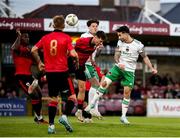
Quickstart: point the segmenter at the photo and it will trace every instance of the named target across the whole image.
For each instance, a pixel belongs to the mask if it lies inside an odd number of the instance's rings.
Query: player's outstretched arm
[[[152,64],[147,55],[143,58],[143,60],[147,66],[151,69],[152,73],[153,74],[157,74],[158,71],[154,68]]]
[[[154,68],[150,60],[149,59],[149,58],[146,54],[144,50],[144,48],[140,54],[143,59],[144,63],[150,68],[153,74],[157,74],[158,71]]]
[[[21,34],[20,29],[18,29],[16,30],[17,36],[17,37],[15,41],[11,47],[12,50],[18,49],[18,48],[20,45],[21,38]]]

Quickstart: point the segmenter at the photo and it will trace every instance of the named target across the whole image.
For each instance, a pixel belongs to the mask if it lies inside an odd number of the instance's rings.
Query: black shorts
[[[60,93],[65,93],[69,96],[73,94],[75,94],[74,89],[74,87],[71,79],[68,72],[47,72],[46,75],[48,85],[49,95],[51,97],[57,97],[57,96],[62,94]]]
[[[32,75],[16,75],[15,77],[17,82],[18,82],[19,85],[27,95],[29,95],[28,92],[28,84],[27,86],[28,82],[30,85],[32,83],[34,79],[33,79]]]
[[[85,72],[85,64],[84,66],[80,66],[78,67],[80,68],[75,71],[76,79],[79,80],[86,81],[86,78],[84,70]]]

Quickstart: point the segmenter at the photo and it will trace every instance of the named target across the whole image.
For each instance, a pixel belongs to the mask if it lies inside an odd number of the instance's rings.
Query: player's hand
[[[125,65],[123,64],[118,64],[120,69],[125,70]]]
[[[75,69],[75,70],[79,69],[79,59],[74,57],[72,57],[73,65],[73,66]]]
[[[16,31],[17,35],[20,36],[21,36],[20,28],[17,28]]]
[[[96,67],[97,66],[95,61],[91,60],[91,62],[92,66]]]
[[[38,65],[39,70],[41,71],[45,71],[45,65],[40,61]]]
[[[97,46],[96,49],[101,50],[105,47],[103,46],[105,45],[101,44]]]
[[[152,68],[151,72],[152,70],[152,74],[157,74],[158,71],[154,68]]]

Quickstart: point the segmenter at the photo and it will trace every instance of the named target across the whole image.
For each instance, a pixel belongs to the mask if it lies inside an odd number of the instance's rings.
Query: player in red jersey
[[[103,43],[106,39],[106,34],[102,31],[98,31],[93,37],[81,38],[79,38],[76,42],[75,49],[78,54],[79,60],[79,69],[75,71],[76,77],[76,78],[78,81],[78,86],[79,90],[77,98],[78,102],[78,109],[76,113],[75,114],[78,119],[78,120],[83,121],[84,119],[82,115],[83,105],[85,96],[85,92],[86,88],[85,89],[86,77],[84,72],[85,70],[85,64],[87,60],[92,54],[96,48],[98,46],[103,44]]]
[[[29,41],[29,37],[27,33],[21,33],[19,29],[17,29],[17,33],[18,35],[16,40],[12,46],[11,48],[13,56],[13,58],[15,66],[15,76],[20,86],[27,95],[30,96],[32,104],[33,109],[35,112],[35,116],[34,121],[38,123],[47,123],[43,118],[41,114],[42,103],[41,99],[42,95],[41,94],[41,90],[39,86],[38,85],[38,81],[37,79],[33,79],[31,71],[31,67],[33,62],[32,59],[31,50],[29,46],[28,48]]]
[[[51,134],[55,133],[54,119],[55,117],[58,103],[58,99],[59,93],[64,93],[68,94],[70,90],[72,92],[74,92],[74,89],[72,81],[69,76],[67,58],[68,54],[74,57],[78,60],[78,56],[72,45],[72,41],[69,35],[68,35],[61,31],[65,28],[64,18],[62,15],[58,15],[53,18],[53,23],[54,31],[44,36],[40,39],[38,43],[35,44],[31,51],[37,63],[40,70],[45,71],[48,85],[49,95],[49,97],[52,99],[49,101],[48,108],[49,122],[48,133]],[[73,130],[67,119],[66,112],[63,112],[62,116],[59,119],[59,123],[63,124],[65,127],[67,131],[72,132]],[[38,53],[38,49],[43,49],[44,53],[44,63],[42,63]]]

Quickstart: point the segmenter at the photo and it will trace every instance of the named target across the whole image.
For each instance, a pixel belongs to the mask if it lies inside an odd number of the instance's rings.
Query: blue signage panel
[[[0,116],[21,116],[26,115],[26,99],[21,99],[15,98],[17,99],[12,99],[0,98]]]

